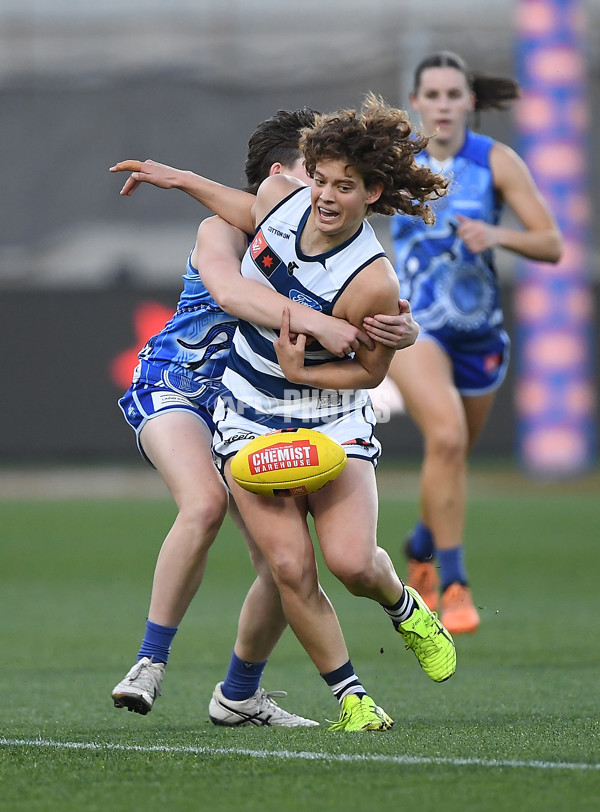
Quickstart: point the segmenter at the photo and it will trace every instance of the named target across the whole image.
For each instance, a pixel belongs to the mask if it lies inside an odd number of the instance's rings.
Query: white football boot
[[[145,715],[150,711],[156,698],[161,695],[161,684],[164,676],[165,664],[160,662],[154,663],[151,659],[144,657],[132,667],[125,677],[116,685],[112,692],[112,697],[116,708],[126,707],[130,711]]]
[[[260,688],[250,697],[244,700],[238,701],[227,699],[223,694],[221,690],[223,683],[216,684],[209,706],[209,715],[211,720],[215,725],[228,726],[245,726],[249,725],[262,726],[295,727],[306,726],[304,727],[319,726],[318,722],[291,713],[278,706],[272,697],[285,697],[287,692],[281,691],[267,692]]]

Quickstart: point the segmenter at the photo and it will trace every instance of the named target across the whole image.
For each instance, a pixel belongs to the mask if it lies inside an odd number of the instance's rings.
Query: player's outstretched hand
[[[121,190],[120,194],[129,197],[142,182],[149,183],[159,188],[168,189],[177,188],[181,175],[181,170],[148,159],[143,162],[136,160],[124,160],[109,168],[111,172],[130,172],[131,174]]]

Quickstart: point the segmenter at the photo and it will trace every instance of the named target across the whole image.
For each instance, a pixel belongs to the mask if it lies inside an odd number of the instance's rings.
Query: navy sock
[[[350,659],[344,665],[331,672],[321,674],[322,677],[329,686],[340,703],[347,695],[354,694],[360,698],[366,695],[366,691],[355,674]]]
[[[408,549],[410,556],[422,562],[430,560],[435,555],[435,545],[433,536],[431,530],[421,522],[419,521],[413,530],[409,540]]]
[[[449,586],[454,583],[459,583],[467,586],[468,580],[464,562],[464,547],[461,545],[457,547],[445,550],[438,550],[437,555],[440,566],[441,589],[443,591]]]
[[[146,623],[146,630],[138,656],[138,661],[144,657],[148,657],[155,662],[167,663],[169,656],[172,641],[179,627],[171,627],[159,625],[147,620]]]
[[[222,686],[222,691],[225,697],[231,700],[238,701],[246,699],[250,697],[258,690],[261,678],[267,661],[259,663],[251,663],[243,661],[233,651],[227,674]]]

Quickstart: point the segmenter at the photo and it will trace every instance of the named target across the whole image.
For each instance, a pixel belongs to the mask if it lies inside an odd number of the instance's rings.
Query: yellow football
[[[242,447],[231,460],[231,473],[234,480],[245,490],[262,495],[296,497],[308,494],[318,490],[336,478],[346,466],[347,458],[344,448],[326,434],[310,429],[287,429],[258,436]]]

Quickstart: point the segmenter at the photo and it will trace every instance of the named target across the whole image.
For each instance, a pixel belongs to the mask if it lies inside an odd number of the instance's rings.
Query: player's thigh
[[[227,494],[225,486],[213,462],[211,451],[211,432],[202,419],[188,411],[172,411],[160,414],[147,421],[140,433],[140,439],[144,452],[161,475],[179,506],[187,500],[206,501],[214,500],[225,507],[227,500]]]
[[[408,348],[396,352],[390,368],[390,375],[400,390],[408,412],[426,436],[438,432],[466,432],[464,409],[461,397],[454,383],[452,365],[450,358],[440,345],[432,339],[423,339]]]
[[[369,461],[362,459],[350,458],[343,472],[330,484],[309,496],[309,507],[314,519],[316,532],[325,562],[330,570],[335,573],[345,570],[359,570],[368,566],[377,546],[377,533],[378,499],[374,467]]]
[[[304,568],[314,569],[314,551],[306,519],[307,513],[306,498],[279,498],[262,496],[245,491],[232,478],[230,472],[230,459],[225,464],[225,473],[231,492],[244,523],[247,533],[267,560],[271,568],[286,573],[285,578],[295,580],[300,578]]]

